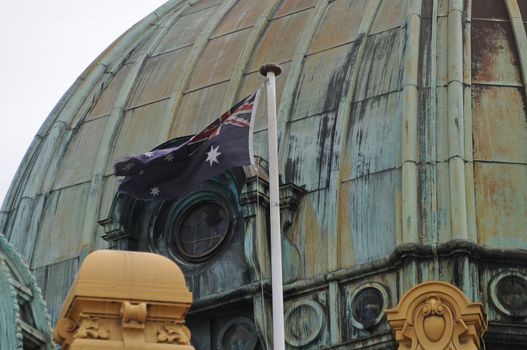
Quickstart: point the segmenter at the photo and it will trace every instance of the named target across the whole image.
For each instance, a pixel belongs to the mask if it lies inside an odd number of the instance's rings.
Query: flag
[[[203,182],[232,168],[254,163],[252,148],[253,125],[258,95],[258,91],[241,101],[196,135],[188,136],[169,143],[177,145],[166,148],[156,149],[149,152],[122,159],[115,163],[115,176],[126,176],[120,183],[118,191],[129,194],[134,197],[147,200],[152,199],[164,200],[181,197],[189,193]]]

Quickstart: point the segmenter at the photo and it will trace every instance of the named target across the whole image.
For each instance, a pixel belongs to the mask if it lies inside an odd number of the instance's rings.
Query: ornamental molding
[[[288,344],[294,347],[303,347],[316,341],[321,335],[326,323],[326,319],[324,310],[321,304],[313,300],[299,300],[289,306],[285,314],[285,319],[286,323],[285,328],[285,339]]]
[[[155,254],[147,253],[100,250],[87,255],[67,296],[53,334],[55,340],[63,350],[115,350],[119,349],[150,350],[195,350],[190,344],[191,333],[184,324],[192,299],[192,295],[186,286],[184,276],[179,267],[167,258]]]
[[[174,323],[165,323],[157,332],[157,342],[164,342],[182,345],[190,345],[190,331],[184,324],[180,323],[172,322]]]
[[[486,316],[480,303],[473,303],[468,300],[461,290],[449,283],[434,281],[423,283],[409,290],[401,299],[397,307],[385,311],[388,321],[397,341],[399,350],[477,350],[480,346],[480,340],[488,326]]]
[[[81,315],[78,326],[73,334],[73,338],[79,338],[104,339],[108,339],[110,334],[109,328],[105,325],[101,324],[98,318],[87,316],[89,315]]]

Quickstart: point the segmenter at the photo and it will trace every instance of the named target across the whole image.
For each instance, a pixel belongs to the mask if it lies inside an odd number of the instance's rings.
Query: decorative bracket
[[[401,299],[396,309],[386,310],[387,319],[395,335],[395,340],[399,343],[398,350],[479,350],[480,340],[488,326],[482,304],[469,302],[461,290],[449,283],[434,281],[423,283],[409,290]]]
[[[269,185],[264,160],[260,159],[256,166],[246,170],[246,185],[240,199],[247,227],[246,232],[246,257],[254,278],[258,278],[262,270],[269,271],[266,260],[268,243],[262,241],[263,235],[255,233],[258,231],[269,232],[267,219],[269,214]],[[287,264],[284,264],[284,282],[288,283],[297,280],[300,276],[302,261],[302,256],[289,231],[292,225],[296,211],[305,192],[302,188],[293,184],[284,184],[279,188],[282,241],[282,254],[287,257]],[[262,273],[267,277],[268,273]]]

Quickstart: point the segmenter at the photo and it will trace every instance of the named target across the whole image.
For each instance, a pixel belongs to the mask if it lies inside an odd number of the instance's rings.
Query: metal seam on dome
[[[464,145],[465,147],[464,152],[466,161],[465,165],[467,213],[467,219],[468,239],[477,242],[476,204],[475,183],[474,177],[473,158],[473,128],[472,121],[473,117],[472,106],[472,67],[471,63],[472,57],[472,44],[471,40],[472,28],[471,24],[472,4],[472,0],[466,0],[466,12],[464,20],[463,35],[464,47],[463,58],[463,65],[464,69],[463,76],[464,92],[465,126]]]
[[[344,150],[347,145],[347,136],[350,119],[351,105],[356,92],[359,69],[363,61],[366,48],[367,39],[382,2],[379,0],[368,3],[358,30],[357,37],[358,46],[355,62],[347,68],[346,77],[344,85],[348,86],[347,92],[341,96],[338,106],[335,129],[332,144],[332,150],[339,149],[339,164],[336,176],[330,175],[329,188],[330,193],[336,193],[334,227],[330,227],[328,234],[329,238],[328,243],[328,271],[334,271],[338,269],[340,257],[338,242],[342,233],[340,229],[341,213],[342,207],[340,203],[342,200],[341,187],[343,172],[342,159]],[[340,300],[338,292],[339,286],[335,280],[330,283],[330,313],[334,315],[330,320],[332,333],[332,343],[336,344],[340,342],[342,337],[339,331],[340,319]],[[330,161],[330,169],[334,168]],[[353,247],[348,247],[350,251],[353,251]],[[354,48],[353,44],[350,50]]]
[[[420,44],[419,39],[422,4],[418,1],[414,0],[408,0],[408,10],[405,20],[406,22],[406,32],[407,40],[405,44],[405,57],[404,61],[403,86],[404,86],[401,99],[402,135],[402,189],[401,194],[402,200],[402,234],[403,242],[419,242],[418,229],[418,212],[417,208],[418,174],[417,166],[415,163],[419,159],[417,146],[418,140],[418,129],[417,125],[418,111],[418,72],[419,60],[418,62]],[[412,276],[409,272],[409,278],[414,281],[417,276]],[[414,162],[407,162],[410,160]]]
[[[310,25],[306,25],[295,49],[291,65],[287,77],[278,109],[277,117],[278,121],[279,143],[278,149],[280,162],[279,167],[282,169],[285,163],[285,141],[288,137],[289,133],[288,122],[290,121],[293,107],[293,100],[295,96],[294,92],[298,85],[302,71],[304,60],[314,35],[330,1],[327,0],[323,1],[319,1],[313,10],[313,14],[310,18]]]
[[[524,96],[527,96],[527,37],[525,28],[519,6],[517,0],[505,0],[506,7],[509,15],[512,27],[518,54],[520,63],[520,68],[524,89]]]
[[[132,65],[131,71],[128,74],[119,93],[114,102],[111,114],[107,122],[104,135],[99,144],[99,148],[93,169],[86,206],[82,231],[80,260],[82,261],[93,248],[96,238],[97,226],[102,196],[102,192],[105,182],[105,174],[108,163],[112,158],[114,148],[119,136],[122,124],[125,118],[126,108],[134,90],[135,84],[145,64],[150,53],[154,52],[161,38],[167,33],[169,26],[153,34],[154,38],[144,53],[139,56]],[[187,8],[185,5],[175,10],[176,14],[173,19],[169,17],[164,20],[170,22],[179,18],[179,14]]]
[[[464,76],[462,69],[463,65],[463,38],[462,15],[462,4],[458,3],[450,3],[448,11],[448,37],[447,41],[448,59],[448,68],[447,73],[449,83],[447,89],[448,98],[447,105],[447,129],[449,164],[450,215],[452,239],[468,239],[467,202],[466,204],[465,168],[462,158],[464,158],[464,139],[465,135],[464,130],[464,94],[462,81]],[[455,157],[457,154],[460,158]]]
[[[341,187],[344,169],[343,168],[343,161],[344,151],[347,146],[347,138],[350,121],[351,105],[356,93],[359,71],[363,62],[369,33],[380,8],[382,1],[378,0],[369,2],[366,9],[358,30],[357,36],[360,40],[354,64],[349,66],[346,75],[346,81],[348,88],[346,95],[342,96],[338,106],[338,111],[336,121],[334,141],[332,146],[334,151],[338,149],[338,169],[335,174],[330,177],[330,193],[336,193],[335,210],[335,217],[334,227],[331,227],[329,233],[330,237],[328,247],[330,254],[328,260],[328,271],[333,271],[338,268],[340,258],[338,250],[338,242],[342,232],[339,228],[342,217],[340,201],[342,200]],[[332,169],[336,168],[337,164],[333,164]],[[349,250],[353,250],[352,246]]]
[[[209,38],[228,12],[235,4],[237,0],[228,0],[214,16],[195,41],[190,53],[186,60],[184,65],[185,69],[180,79],[177,79],[175,86],[173,87],[169,102],[166,109],[165,114],[160,123],[159,133],[156,138],[157,142],[162,142],[170,137],[171,131],[177,120],[177,116],[185,90],[190,82],[193,72],[199,60],[201,54],[209,41]]]
[[[281,0],[273,0],[266,8],[262,15],[259,16],[256,22],[252,27],[253,28],[247,43],[244,47],[242,52],[239,56],[229,83],[222,105],[221,111],[226,110],[235,103],[240,91],[243,76],[248,67],[260,38],[268,25],[271,17]]]

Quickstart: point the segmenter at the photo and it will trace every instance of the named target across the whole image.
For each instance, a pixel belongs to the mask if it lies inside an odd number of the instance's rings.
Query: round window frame
[[[512,276],[520,278],[524,280],[526,287],[527,285],[527,275],[518,271],[513,271],[510,270],[501,272],[494,276],[489,284],[489,293],[491,302],[497,311],[506,316],[514,318],[522,318],[527,316],[527,307],[520,311],[511,311],[501,302],[499,297],[497,293],[498,284],[504,279]]]
[[[378,325],[383,319],[385,315],[385,311],[388,307],[388,293],[385,287],[381,284],[377,282],[369,282],[363,284],[359,286],[351,293],[350,298],[351,311],[350,314],[351,318],[351,322],[353,326],[359,329],[364,330],[370,329]],[[375,289],[380,293],[382,300],[381,312],[379,314],[372,322],[364,323],[358,320],[355,316],[355,303],[358,296],[366,289]]]
[[[172,210],[171,209],[169,216],[175,217],[170,224],[166,226],[165,236],[167,249],[170,255],[174,260],[190,264],[199,264],[211,259],[221,251],[232,237],[233,229],[236,225],[236,218],[235,213],[231,205],[229,205],[229,201],[218,193],[211,191],[195,193],[187,197]],[[226,214],[226,218],[228,221],[225,233],[218,244],[204,254],[199,256],[193,256],[186,253],[179,243],[179,228],[190,213],[197,207],[205,203],[212,203],[221,207]]]

